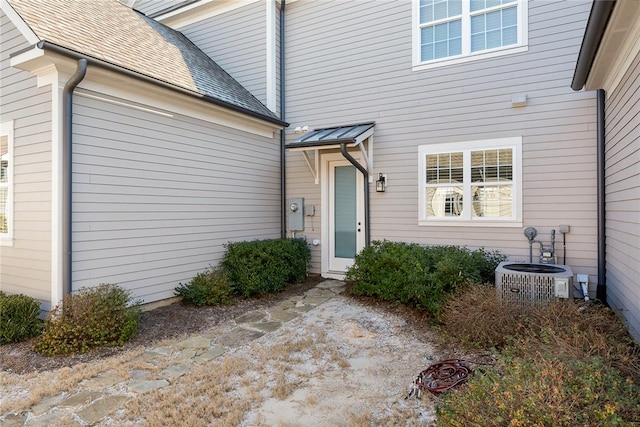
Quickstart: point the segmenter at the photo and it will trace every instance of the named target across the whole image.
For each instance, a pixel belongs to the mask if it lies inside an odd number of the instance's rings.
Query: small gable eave
[[[87,76],[82,82],[77,91],[87,91],[94,94],[89,96],[99,98],[103,95],[122,101],[127,105],[139,105],[143,108],[187,116],[268,138],[274,138],[274,132],[281,130],[282,126],[211,102],[200,95],[158,84],[109,67],[95,66],[94,61],[89,61]],[[58,81],[61,86],[70,78],[77,66],[77,59],[48,50],[39,49],[36,45],[15,53],[10,58],[11,66],[30,73],[38,78],[38,85],[45,85]]]
[[[229,102],[199,93],[173,84],[111,63],[94,57],[89,56],[44,40],[41,40],[33,46],[24,51],[17,52],[11,55],[12,61],[12,66],[17,66],[17,63],[22,62],[19,57],[24,57],[29,58],[37,56],[34,52],[41,51],[48,51],[72,59],[86,59],[89,65],[127,76],[174,92],[189,96],[226,109],[275,125],[279,128],[287,127],[288,123],[273,117],[265,115],[255,111],[247,109]]]

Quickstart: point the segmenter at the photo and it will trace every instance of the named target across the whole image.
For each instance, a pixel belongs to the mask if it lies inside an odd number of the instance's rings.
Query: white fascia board
[[[174,29],[178,29],[200,21],[206,19],[237,9],[260,0],[200,0],[167,13],[154,17],[154,19]]]
[[[166,89],[143,82],[139,80],[102,69],[89,65],[87,76],[80,86],[95,93],[108,95],[123,101],[138,105],[142,107],[163,112],[183,115],[268,138],[273,138],[274,132],[282,128],[278,125],[270,123],[194,97],[170,91]]]
[[[36,44],[40,40],[32,30],[26,23],[15,11],[8,3],[6,0],[0,0],[0,8],[18,30],[26,39],[28,43],[32,45]]]
[[[85,79],[81,82],[79,87],[98,93],[103,94],[153,110],[158,110],[187,116],[268,138],[273,138],[274,132],[282,128],[278,125],[264,121],[200,99],[168,90],[118,73],[106,70],[90,64]],[[39,82],[49,83],[46,79],[50,78],[53,64],[57,71],[60,84],[64,85],[77,68],[77,61],[55,53],[35,48],[12,58],[12,65],[38,76]]]
[[[617,2],[602,39],[585,85],[585,90],[605,89],[607,94],[613,93],[634,60],[640,53],[640,2],[635,1]]]

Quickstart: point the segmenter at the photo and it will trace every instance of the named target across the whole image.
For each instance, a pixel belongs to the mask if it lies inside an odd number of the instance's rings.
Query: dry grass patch
[[[640,378],[640,347],[629,335],[627,329],[610,309],[596,302],[558,300],[550,303],[524,307],[504,303],[496,298],[494,287],[474,285],[448,304],[443,316],[444,324],[442,328],[452,340],[459,338],[463,343],[475,347],[498,350],[497,363],[480,374],[476,373],[464,387],[443,396],[443,403],[438,409],[437,426],[497,425],[610,426],[634,425],[640,417],[639,390]]]
[[[197,366],[170,386],[160,389],[139,397],[128,402],[125,408],[126,419],[117,420],[119,424],[136,425],[142,424],[152,426],[171,425],[206,426],[214,420],[221,425],[238,425],[251,406],[250,401],[246,398],[247,392],[255,392],[255,386],[249,386],[243,396],[237,391],[236,380],[245,376],[251,364],[249,359],[245,356],[228,356],[214,364]]]
[[[631,378],[640,385],[640,346],[630,337],[626,328],[620,321],[612,310],[599,303],[568,300],[557,300],[549,304],[526,306],[513,305],[499,300],[495,297],[495,288],[491,286],[476,285],[467,289],[448,304],[444,312],[442,329],[449,337],[473,348],[494,349],[501,350],[508,346],[510,355],[529,358],[548,354],[568,360],[586,360],[593,357],[601,358],[605,364],[618,370],[623,376]]]
[[[125,378],[130,378],[128,361],[142,354],[144,350],[141,348],[118,356],[90,363],[82,363],[72,367],[65,367],[57,370],[37,373],[37,372],[21,375],[0,373],[0,393],[3,397],[0,401],[0,414],[10,412],[25,410],[44,399],[65,392],[69,393],[75,389],[79,383],[108,371],[115,371]],[[20,392],[12,391],[19,388]]]
[[[286,340],[275,340],[271,343],[258,341],[233,353],[194,368],[169,386],[138,397],[127,404],[122,414],[115,416],[114,422],[124,425],[184,425],[195,426],[218,425],[239,425],[251,409],[256,407],[269,398],[284,400],[317,372],[309,362],[315,354],[319,356],[318,360],[336,367],[346,363],[328,343],[326,333],[318,328],[312,328],[302,332],[286,329],[281,332]]]
[[[425,425],[420,420],[416,419],[416,413],[414,408],[403,408],[397,407],[389,410],[384,413],[375,414],[369,413],[359,413],[361,414],[351,413],[348,414],[348,421],[347,425],[351,427],[392,426],[404,426],[409,427]]]

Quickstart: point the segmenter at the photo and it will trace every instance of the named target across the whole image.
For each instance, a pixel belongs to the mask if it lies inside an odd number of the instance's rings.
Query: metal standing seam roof
[[[181,33],[166,26],[114,0],[7,0],[9,4],[31,29],[39,39],[104,62],[169,84],[240,109],[277,124],[284,124],[277,115],[268,108]]]
[[[317,129],[302,136],[286,146],[287,148],[308,147],[318,147],[326,145],[333,145],[343,143],[357,143],[360,136],[366,133],[374,127],[374,122],[360,124]]]

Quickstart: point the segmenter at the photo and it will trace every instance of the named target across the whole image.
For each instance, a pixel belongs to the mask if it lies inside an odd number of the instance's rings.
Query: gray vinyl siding
[[[6,16],[0,11],[0,36],[2,50],[0,54],[0,122],[14,121],[14,235],[13,246],[0,246],[0,290],[9,293],[23,293],[38,299],[43,303],[43,309],[49,309],[51,297],[51,104],[51,86],[36,87],[36,78],[28,73],[9,66],[9,53],[28,47],[28,43]]]
[[[281,90],[281,82],[280,57],[282,54],[282,50],[280,37],[281,25],[281,3],[276,2],[276,65],[276,112],[279,116],[281,112],[281,98],[280,94]],[[286,16],[285,21],[286,23]],[[285,7],[286,10],[286,4]],[[286,40],[285,43],[286,46]],[[286,70],[285,73],[286,76]]]
[[[102,283],[116,283],[132,291],[136,297],[149,302],[171,297],[176,286],[185,282],[208,267],[217,265],[223,256],[225,242],[280,237],[279,149],[277,141],[182,116],[167,117],[77,95],[74,116],[73,287],[92,286]]]
[[[189,2],[184,0],[120,0],[123,4],[131,5],[136,10],[143,13],[148,16],[151,16],[157,13],[172,7]]]
[[[640,91],[640,55],[634,61],[616,90],[607,97],[605,114],[606,126],[605,146],[606,226],[606,263],[607,301],[624,315],[635,338],[640,340],[640,160],[640,111],[637,95]]]
[[[551,230],[562,224],[571,225],[571,231],[567,236],[567,263],[578,273],[588,273],[595,283],[596,267],[596,206],[595,93],[574,93],[569,86],[592,1],[529,1],[529,47],[527,52],[432,69],[412,72],[411,1],[398,2],[364,1],[335,2],[307,1],[287,4],[287,121],[291,123],[288,133],[289,141],[296,137],[291,131],[298,126],[319,127],[375,121],[374,173],[382,172],[388,175],[389,185],[386,193],[371,193],[371,239],[411,241],[427,244],[453,244],[499,250],[513,259],[528,259],[528,243],[522,232],[526,226],[537,227],[540,237],[548,243]],[[418,226],[418,147],[423,144],[472,141],[513,136],[523,136],[523,228]],[[315,185],[301,154],[290,151],[287,156],[287,193],[320,204],[320,185]],[[525,108],[511,108],[511,96],[526,93],[529,102]],[[320,237],[320,214],[315,217],[315,228],[304,230],[310,239]],[[318,268],[319,248],[314,248],[313,268]],[[557,253],[562,254],[562,239],[558,232]]]
[[[266,14],[264,1],[255,2],[223,14],[208,18],[178,29],[203,51],[264,104],[266,104]]]

